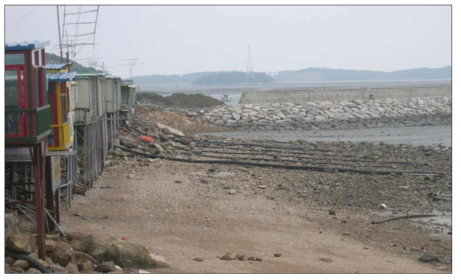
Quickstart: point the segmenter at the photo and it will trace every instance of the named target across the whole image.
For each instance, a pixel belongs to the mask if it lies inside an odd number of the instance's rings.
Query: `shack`
[[[51,133],[50,124],[50,117],[51,111],[46,99],[47,84],[45,68],[45,46],[49,45],[49,42],[33,42],[24,42],[5,44],[5,161],[5,205],[17,209],[22,209],[33,204],[35,211],[35,220],[37,228],[37,237],[38,257],[45,259],[45,224],[47,211],[45,207],[45,164],[47,149],[47,137]],[[54,208],[53,200],[46,200],[50,210]],[[47,190],[47,194],[52,194],[53,190]]]

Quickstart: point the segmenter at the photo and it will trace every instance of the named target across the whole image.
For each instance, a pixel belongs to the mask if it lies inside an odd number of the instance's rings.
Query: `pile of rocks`
[[[412,120],[405,125],[416,125],[423,120],[422,124],[435,124],[451,122],[451,97],[438,97],[436,98],[421,98],[399,99],[340,101],[332,102],[328,101],[300,103],[244,104],[218,107],[200,116],[201,121],[223,126],[227,126],[246,129],[254,126],[264,129],[284,128],[288,123],[294,129],[298,126],[308,124],[307,128],[314,129],[324,127],[326,123],[333,124],[332,129],[342,123],[346,124],[375,122],[378,127],[392,120],[398,120],[403,122],[407,119]],[[433,122],[427,122],[435,116],[441,118]]]
[[[6,239],[5,250],[7,251],[5,261],[5,273],[41,273],[46,271],[52,273],[139,273],[138,269],[149,268],[169,267],[168,263],[162,256],[155,254],[151,254],[148,249],[144,246],[125,241],[119,241],[114,238],[73,232],[68,233],[66,237],[62,237],[59,233],[47,235],[45,240],[46,260],[38,258],[36,246],[36,239],[34,233],[21,231],[19,226],[21,217],[11,213],[5,213],[5,235]]]

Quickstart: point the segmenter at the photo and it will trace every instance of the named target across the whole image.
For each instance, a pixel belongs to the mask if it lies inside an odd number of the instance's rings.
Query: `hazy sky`
[[[443,67],[451,64],[451,6],[306,6],[286,7],[274,6],[180,6],[100,6],[96,36],[96,46],[78,47],[77,59],[96,57],[99,63],[111,66],[108,71],[127,78],[128,69],[120,59],[139,58],[139,65],[133,70],[133,75],[168,74],[183,74],[191,72],[233,70],[246,71],[248,43],[251,47],[254,71],[271,71],[294,70],[311,67],[390,71],[420,67]],[[5,6],[5,42],[40,40],[49,40],[52,44],[47,48],[54,53],[59,53],[59,44],[56,6]],[[76,31],[75,25],[67,25],[67,35],[91,32],[92,25],[80,25]],[[80,22],[94,21],[94,12],[80,16]],[[78,12],[78,6],[67,6],[67,13]],[[77,16],[66,16],[66,22],[77,22]],[[81,6],[80,11],[94,10],[95,6]],[[86,42],[88,37],[78,37],[77,42]],[[63,7],[60,7],[62,24]],[[83,64],[87,64],[87,60],[80,60]]]

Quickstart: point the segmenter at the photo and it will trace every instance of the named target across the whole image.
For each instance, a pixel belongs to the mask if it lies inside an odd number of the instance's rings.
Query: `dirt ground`
[[[135,121],[140,123],[144,122],[148,123],[153,121],[173,127],[182,131],[186,133],[192,132],[196,133],[215,132],[220,132],[229,131],[229,129],[222,127],[216,126],[211,124],[207,124],[199,123],[191,121],[177,113],[161,109],[153,108],[149,109],[139,105],[135,105]]]
[[[62,212],[61,225],[64,230],[107,235],[120,239],[124,237],[133,242],[145,245],[149,250],[165,257],[171,264],[170,268],[149,270],[154,273],[447,273],[451,272],[451,236],[445,233],[435,233],[416,222],[403,220],[376,225],[369,223],[373,219],[380,218],[383,214],[374,210],[338,209],[336,215],[329,215],[326,205],[321,205],[313,199],[297,194],[291,189],[282,187],[296,180],[307,180],[312,176],[320,178],[340,175],[321,172],[238,166],[184,163],[159,160],[149,161],[145,159],[132,158],[127,160],[120,160],[116,165],[107,168],[91,190],[84,196],[74,196],[72,208]],[[225,261],[218,258],[229,252],[262,258],[262,261]],[[424,263],[417,259],[422,252],[437,256],[442,262]],[[196,262],[194,258],[202,258],[203,262]],[[361,180],[366,180],[374,176],[369,175]],[[281,257],[273,256],[281,253]]]

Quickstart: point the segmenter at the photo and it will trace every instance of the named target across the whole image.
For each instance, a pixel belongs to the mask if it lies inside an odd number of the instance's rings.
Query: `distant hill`
[[[355,81],[388,80],[436,80],[451,79],[451,66],[440,68],[419,68],[404,70],[390,72],[378,71],[354,70],[320,68],[309,68],[292,71],[280,71],[274,78],[276,83],[300,83],[324,81]]]
[[[90,67],[86,67],[74,61],[71,61],[72,65],[71,70],[73,72],[89,74],[90,73],[97,73],[102,71],[99,71],[94,68]],[[59,63],[61,62],[61,58],[58,56],[54,54],[50,53],[46,53],[45,57],[45,61],[48,63]]]
[[[192,84],[197,85],[214,85],[233,84],[256,83],[261,83],[265,84],[268,83],[273,83],[274,79],[270,76],[264,73],[253,73],[249,76],[244,72],[232,71],[230,72],[214,72],[204,76],[195,79]]]
[[[187,85],[191,84],[198,85],[206,85],[229,84],[258,83],[271,83],[274,81],[272,77],[267,75],[264,73],[253,73],[252,79],[247,79],[246,72],[232,71],[226,72],[200,72],[181,75],[158,75],[136,76],[132,78],[136,84],[144,86],[153,85]]]

